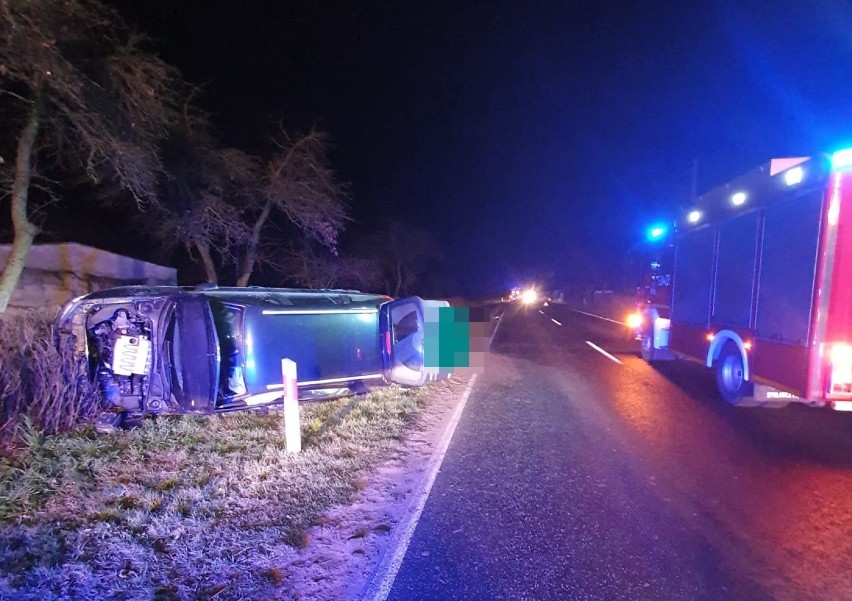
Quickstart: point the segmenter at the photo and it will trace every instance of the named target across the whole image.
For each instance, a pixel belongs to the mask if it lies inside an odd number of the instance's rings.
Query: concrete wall
[[[75,243],[35,244],[28,255],[26,265],[9,305],[9,310],[37,308],[56,310],[66,301],[83,294],[115,286],[139,284],[158,285],[176,285],[176,269],[154,264]],[[10,251],[10,245],[0,245],[0,266],[4,266]]]

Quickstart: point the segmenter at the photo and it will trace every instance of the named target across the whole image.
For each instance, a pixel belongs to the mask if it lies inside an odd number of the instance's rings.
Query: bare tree
[[[399,220],[391,219],[383,223],[372,235],[367,237],[369,250],[380,267],[386,292],[396,297],[413,293],[417,284],[422,284],[426,276],[437,267],[443,257],[439,242],[432,233],[424,229],[410,226]]]
[[[152,198],[160,165],[156,145],[177,119],[175,88],[179,80],[177,71],[143,48],[146,39],[126,26],[115,11],[96,0],[0,0],[0,82],[4,113],[17,128],[14,166],[6,175],[3,196],[10,196],[14,235],[12,251],[0,277],[0,312],[5,311],[39,227],[30,219],[29,192],[40,174],[39,167],[48,160],[63,169],[80,169],[94,182],[113,177],[141,205]]]
[[[261,190],[262,168],[259,160],[237,149],[221,147],[212,135],[207,117],[194,112],[186,101],[182,124],[173,131],[163,147],[163,158],[168,174],[162,181],[160,189],[161,202],[156,207],[154,220],[147,219],[149,233],[167,249],[181,244],[188,253],[202,263],[208,283],[218,284],[217,264],[237,262],[236,252],[250,236],[250,227],[242,221],[240,205],[252,201]]]
[[[219,283],[218,269],[226,265],[237,265],[237,286],[246,286],[257,264],[262,263],[286,275],[298,265],[304,281],[315,281],[307,275],[308,265],[316,266],[323,252],[335,256],[338,235],[348,218],[345,203],[345,187],[337,182],[328,164],[326,135],[315,131],[294,137],[282,131],[271,158],[265,161],[233,148],[223,148],[211,133],[208,119],[187,103],[184,108],[182,123],[172,133],[164,147],[163,156],[169,176],[162,181],[160,195],[165,200],[156,207],[158,217],[149,233],[167,248],[180,244],[203,265],[208,283]],[[335,265],[333,280],[339,280],[347,269]],[[322,257],[330,270],[333,264],[328,257]],[[320,245],[325,250],[317,254],[313,245]]]
[[[359,257],[334,254],[326,248],[308,242],[291,249],[279,270],[285,273],[298,285],[314,289],[344,287],[351,287],[364,290],[373,288],[381,283],[381,272],[377,263],[373,260]]]
[[[339,183],[329,165],[327,135],[315,130],[299,136],[293,136],[282,130],[280,137],[275,142],[277,151],[267,163],[260,193],[248,199],[242,207],[242,220],[251,228],[242,248],[237,286],[246,286],[259,259],[264,259],[259,253],[261,247],[261,237],[271,215],[277,212],[285,216],[307,239],[316,241],[335,253],[338,236],[348,219],[345,187]]]

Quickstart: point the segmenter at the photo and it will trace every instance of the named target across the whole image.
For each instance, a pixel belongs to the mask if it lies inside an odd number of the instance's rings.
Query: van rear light
[[[831,364],[830,395],[848,395],[852,396],[852,345],[843,343],[836,343],[831,347],[830,358]]]

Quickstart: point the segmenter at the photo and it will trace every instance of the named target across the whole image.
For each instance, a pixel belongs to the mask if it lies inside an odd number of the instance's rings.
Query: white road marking
[[[497,331],[503,322],[502,318],[502,314],[497,316],[497,324],[496,324],[489,340],[489,350],[490,350],[494,340],[496,336]]]
[[[436,477],[478,374],[474,374],[463,394],[452,416],[448,427],[438,445],[435,453],[427,466],[424,484],[420,491],[415,493],[414,498],[416,502],[411,513],[402,519],[392,535],[388,548],[390,552],[386,553],[361,595],[361,600],[385,601],[389,595],[410,543]]]
[[[544,311],[543,310],[539,310],[538,312],[543,315],[544,315]]]
[[[552,318],[551,317],[551,321],[557,325],[562,326],[563,324],[557,320]]]
[[[624,364],[619,359],[593,343],[590,341],[585,341],[587,345],[594,349],[613,361],[619,364]]]
[[[626,326],[629,325],[624,322],[612,319],[591,313],[590,313],[576,309],[568,309],[577,313],[607,321],[613,323]]]

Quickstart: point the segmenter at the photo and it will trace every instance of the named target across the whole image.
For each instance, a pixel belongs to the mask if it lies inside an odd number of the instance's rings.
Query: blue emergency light
[[[659,224],[655,224],[649,228],[647,232],[647,236],[648,240],[653,241],[659,240],[666,236],[667,230],[666,226]]]

